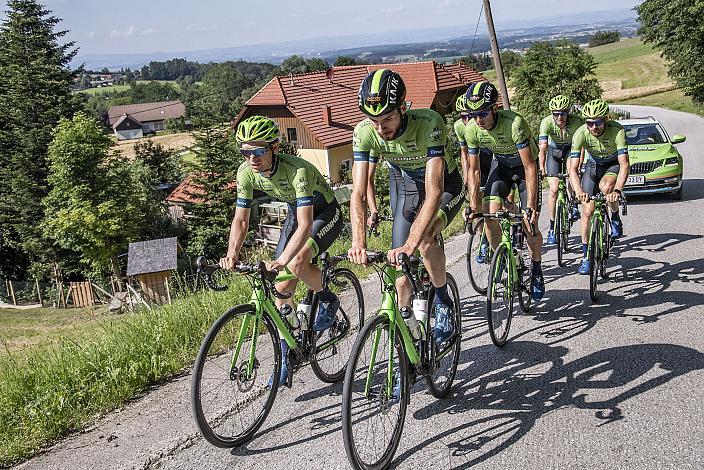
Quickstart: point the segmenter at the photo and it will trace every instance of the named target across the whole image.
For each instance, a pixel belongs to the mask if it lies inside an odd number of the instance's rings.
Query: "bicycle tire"
[[[563,231],[565,230],[564,223],[564,215],[565,205],[558,199],[555,212],[555,222],[554,231],[556,240],[557,256],[557,262],[558,266],[563,267],[564,264],[563,255],[564,246],[563,241]]]
[[[606,265],[607,261],[610,257],[610,249],[612,245],[610,219],[607,214],[605,215],[602,229],[603,233],[603,238],[604,242],[602,246],[602,254],[599,266],[599,273],[602,279],[606,279],[608,276],[606,270]]]
[[[596,302],[597,298],[598,267],[597,265],[600,261],[599,250],[600,237],[598,232],[600,228],[596,224],[592,224],[591,242],[589,248],[589,254],[588,254],[590,262],[589,272],[590,280],[590,297],[592,302]]]
[[[377,395],[366,396],[364,391],[370,364],[359,365],[368,341],[373,345],[375,332],[379,330],[382,337],[378,343],[380,347],[389,343],[388,336],[384,337],[383,332],[388,333],[390,327],[389,318],[385,315],[377,315],[365,325],[357,336],[350,358],[343,385],[342,398],[342,413],[341,417],[343,437],[346,455],[352,467],[356,469],[373,470],[389,468],[401,439],[409,397],[409,385],[408,368],[405,351],[398,328],[395,332],[395,356],[398,360],[400,386],[397,400],[391,400],[385,395],[383,382],[388,372],[388,361],[385,369],[381,366],[381,373],[371,373],[372,380],[375,376],[381,379]],[[380,414],[382,421],[389,416],[392,407],[398,406],[397,418],[389,441],[371,462],[363,458],[366,453],[360,451],[355,438],[359,433],[368,439],[370,435],[375,437],[381,434],[369,430],[370,426],[362,422]],[[365,402],[371,412],[357,411],[356,404],[364,408]],[[388,357],[388,351],[384,354],[377,349],[377,356]],[[361,429],[357,432],[352,428],[359,424]],[[356,389],[358,397],[354,398]]]
[[[477,262],[476,257],[478,255],[483,237],[485,236],[484,231],[484,219],[479,219],[471,228],[471,232],[468,240],[466,254],[467,273],[471,284],[475,291],[481,295],[486,295],[487,286],[486,282],[488,278],[490,263],[485,262],[481,263]],[[490,251],[485,255],[485,259],[490,259],[489,255]]]
[[[525,258],[525,252],[521,252],[516,258],[517,270],[519,278],[516,291],[521,309],[525,314],[529,312],[532,300],[531,291],[531,267],[532,263],[529,257],[527,264]]]
[[[511,282],[509,254],[506,246],[502,244],[498,248],[494,253],[489,276],[487,292],[486,312],[490,336],[494,344],[499,347],[503,346],[507,340],[510,328],[514,305]],[[499,312],[500,305],[496,302],[500,297],[507,312]],[[495,321],[502,325],[505,321],[505,328],[499,329],[500,333],[496,334]],[[503,259],[503,266],[499,266]]]
[[[317,335],[316,342],[316,352],[311,359],[311,367],[315,375],[322,381],[328,383],[334,383],[343,380],[348,359],[354,343],[354,332],[358,331],[363,327],[365,314],[364,299],[362,288],[360,283],[354,272],[346,268],[336,268],[331,278],[331,289],[337,294],[340,301],[340,306],[331,327]],[[336,342],[322,350],[317,350],[318,346],[336,338],[342,334]],[[348,287],[348,290],[339,291],[335,288],[341,288]],[[346,333],[340,333],[346,328]],[[345,287],[344,282],[349,283]]]
[[[233,353],[227,354],[237,341],[241,323],[245,316],[249,316],[250,325],[260,331],[261,322],[253,322],[255,310],[250,303],[234,307],[223,314],[214,322],[203,341],[195,361],[192,375],[191,398],[192,412],[198,428],[205,440],[219,448],[232,448],[248,441],[257,431],[266,419],[274,403],[278,387],[264,386],[262,382],[257,383],[261,361],[270,356],[273,361],[272,375],[264,376],[263,380],[268,381],[269,377],[278,378],[281,370],[281,353],[278,334],[275,326],[267,315],[262,317],[264,327],[268,335],[259,333],[256,337],[256,344],[266,343],[263,339],[269,337],[273,349],[256,353],[256,364],[253,377],[242,380],[242,375],[237,372],[242,367],[227,367]],[[222,428],[226,427],[228,417],[235,417],[244,429],[240,432],[222,433]],[[244,424],[243,417],[248,406],[257,400],[263,407],[258,413],[256,404],[252,407],[254,414],[250,424]],[[214,374],[225,372],[221,385],[213,387],[211,394],[205,388],[204,380],[208,383],[220,379]],[[216,394],[226,389],[225,384],[231,384],[233,389],[227,394],[222,403],[216,403]],[[219,333],[232,333],[232,337],[218,338]],[[204,405],[215,408],[212,418],[210,409],[204,409]],[[245,344],[242,351],[250,351],[249,346]],[[244,394],[238,399],[237,389]],[[257,399],[262,396],[266,397],[263,402]],[[212,368],[209,365],[212,358]],[[220,348],[227,348],[224,352]]]
[[[433,338],[429,335],[430,340],[425,343],[430,350],[428,355],[431,359],[431,374],[426,375],[426,379],[431,395],[436,398],[444,398],[449,394],[456,374],[460,354],[462,329],[461,322],[461,301],[456,281],[448,272],[447,275],[447,286],[454,305],[453,312],[453,319],[455,331],[454,337],[452,340],[452,346],[446,346],[440,353],[445,355],[442,359],[449,358],[449,361],[445,361],[450,368],[445,369],[445,379],[440,383],[435,383],[438,377],[436,372],[443,370],[439,367],[433,370],[435,359],[437,356],[437,346]],[[432,305],[432,297],[427,301]]]

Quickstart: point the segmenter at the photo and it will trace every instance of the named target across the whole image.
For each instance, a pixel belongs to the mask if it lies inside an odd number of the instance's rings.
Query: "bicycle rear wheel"
[[[380,469],[389,467],[401,438],[409,398],[408,369],[405,352],[399,332],[386,315],[378,315],[368,322],[359,333],[352,350],[343,386],[342,399],[342,423],[343,439],[348,460],[354,469]],[[390,327],[393,327],[393,346],[391,346]]]
[[[447,272],[447,284],[448,290],[453,302],[452,320],[455,332],[453,337],[439,346],[437,345],[431,335],[428,335],[429,339],[426,343],[429,350],[429,355],[431,363],[431,373],[425,377],[431,394],[436,398],[444,398],[450,391],[456,372],[460,354],[462,329],[461,322],[461,301],[457,284],[453,277]],[[428,301],[432,306],[432,296]]]
[[[331,276],[329,288],[339,297],[340,305],[331,327],[317,335],[316,342],[316,352],[311,361],[311,367],[316,376],[324,382],[333,383],[343,379],[346,367],[354,342],[355,334],[363,326],[365,313],[363,292],[358,278],[351,270],[344,268],[337,268]]]
[[[473,288],[478,293],[482,295],[486,294],[488,275],[491,261],[490,250],[484,227],[484,219],[478,219],[471,227],[471,232],[468,240],[466,254],[467,273]],[[481,254],[480,253],[482,243],[485,247],[485,253]]]
[[[532,263],[529,255],[526,250],[520,253],[515,258],[519,281],[516,287],[516,291],[518,296],[520,306],[523,312],[527,314],[530,309],[532,299],[531,290],[531,269]]]
[[[590,261],[589,271],[590,281],[590,297],[593,302],[596,302],[597,298],[598,266],[601,261],[599,253],[600,253],[600,245],[602,242],[600,234],[601,228],[596,224],[592,224],[591,237],[588,256]]]
[[[512,291],[510,268],[509,252],[505,245],[501,244],[495,252],[492,260],[488,282],[487,295],[486,310],[490,336],[494,344],[499,347],[504,345],[508,337],[514,306]]]
[[[207,441],[217,447],[228,448],[237,446],[249,440],[264,422],[273,405],[278,387],[269,386],[269,378],[279,378],[281,367],[281,353],[277,330],[268,316],[263,316],[262,320],[257,321],[253,305],[235,306],[217,319],[205,336],[194,364],[192,376],[191,397],[192,411],[198,428]],[[238,356],[234,357],[236,344],[241,336],[244,340]]]

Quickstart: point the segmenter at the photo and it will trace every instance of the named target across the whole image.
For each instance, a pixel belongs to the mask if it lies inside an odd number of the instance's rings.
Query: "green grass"
[[[624,101],[617,104],[627,104],[653,106],[679,111],[687,112],[704,116],[704,106],[698,105],[693,102],[691,97],[685,96],[681,90],[673,90]]]
[[[667,74],[667,69],[664,60],[660,57],[658,53],[651,53],[629,58],[625,58],[617,61],[599,64],[595,71],[597,76],[600,81],[621,81],[624,89],[669,83],[671,81]]]
[[[108,86],[98,88],[98,87],[86,89],[77,92],[82,93],[89,95],[98,95],[108,93],[122,92],[130,89],[130,86],[126,84],[122,84],[118,85]],[[175,81],[167,80],[153,80],[156,82],[162,83],[167,83],[171,85],[178,91],[180,91],[180,87]],[[149,80],[137,80],[137,84],[146,84],[152,81]]]
[[[71,431],[80,429],[101,414],[116,408],[156,383],[163,381],[191,366],[204,335],[213,321],[230,306],[248,301],[250,291],[244,278],[234,276],[229,290],[223,293],[202,292],[178,299],[171,305],[162,306],[152,311],[106,317],[86,327],[82,333],[78,330],[67,333],[65,325],[76,321],[72,311],[48,312],[43,328],[59,325],[55,334],[62,338],[0,356],[0,467],[7,466],[29,457]],[[382,236],[371,240],[370,249],[388,249],[390,242],[390,223],[381,227]],[[445,231],[446,239],[463,229],[462,218],[458,216]],[[338,239],[329,251],[334,255],[346,252],[350,240]],[[13,325],[21,324],[31,314],[39,315],[43,312],[26,312],[24,319],[20,316],[10,320]],[[371,268],[352,266],[360,277],[372,273]]]
[[[106,306],[71,309],[40,308],[28,309],[0,309],[0,343],[2,347],[0,354],[12,353],[35,346],[54,343],[63,338],[69,338],[78,339],[96,330],[100,324],[111,317],[105,314]]]
[[[651,54],[657,51],[650,45],[645,44],[638,38],[629,38],[618,42],[586,49],[594,58],[598,64],[616,62],[626,59],[630,59],[645,55]]]

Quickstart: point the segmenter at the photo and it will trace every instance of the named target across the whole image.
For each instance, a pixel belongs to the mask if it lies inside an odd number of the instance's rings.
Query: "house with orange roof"
[[[468,83],[486,79],[473,69],[463,64],[444,65],[433,61],[407,63],[345,66],[333,67],[328,70],[295,75],[274,77],[249,100],[233,122],[234,127],[242,120],[253,115],[264,115],[276,120],[284,139],[298,148],[299,155],[312,163],[334,182],[340,181],[341,172],[352,168],[352,135],[355,125],[366,117],[357,108],[357,94],[359,86],[365,76],[372,71],[382,68],[392,69],[401,75],[407,87],[406,101],[410,108],[431,108],[443,115],[454,110],[456,97],[465,91]]]

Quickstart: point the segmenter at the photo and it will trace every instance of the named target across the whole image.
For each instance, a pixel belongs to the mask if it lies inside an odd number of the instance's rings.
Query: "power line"
[[[468,56],[472,56],[471,55],[477,34],[482,15],[483,14],[484,4],[482,3],[477,22],[473,39],[470,48],[468,55]]]

